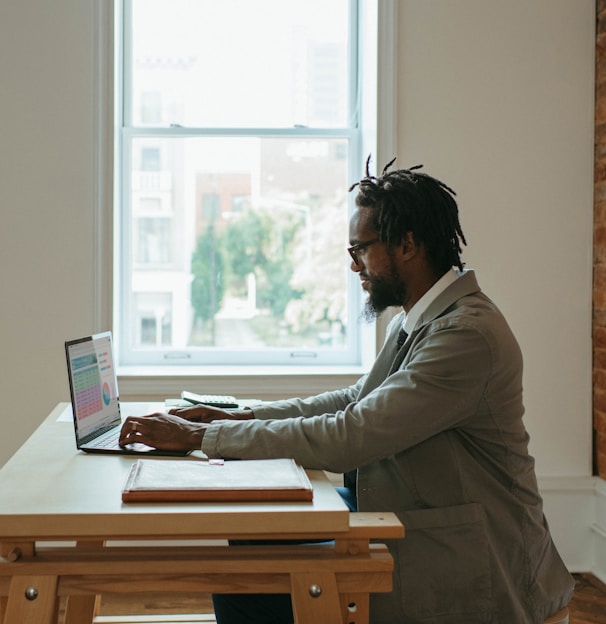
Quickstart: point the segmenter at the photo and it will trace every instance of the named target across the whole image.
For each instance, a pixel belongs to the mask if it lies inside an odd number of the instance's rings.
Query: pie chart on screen
[[[109,405],[110,403],[111,397],[109,385],[106,381],[103,385],[102,394],[105,405]]]

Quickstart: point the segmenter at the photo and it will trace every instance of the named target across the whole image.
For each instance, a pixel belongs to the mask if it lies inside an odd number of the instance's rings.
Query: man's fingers
[[[142,424],[141,420],[136,420],[132,417],[128,417],[125,421],[122,427],[120,435],[120,443],[132,443],[137,438],[138,438],[141,432]]]

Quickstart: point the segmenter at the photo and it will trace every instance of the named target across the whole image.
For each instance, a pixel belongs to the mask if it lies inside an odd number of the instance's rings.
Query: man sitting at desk
[[[393,592],[370,595],[372,624],[418,623],[470,624],[475,623],[538,624],[568,604],[574,584],[555,548],[545,520],[522,416],[522,357],[516,340],[496,305],[481,292],[473,271],[462,269],[461,243],[465,244],[452,189],[416,168],[388,171],[390,163],[377,178],[368,173],[357,185],[356,208],[350,223],[351,265],[368,295],[367,314],[375,317],[392,305],[403,309],[389,325],[385,341],[370,372],[350,387],[307,398],[278,401],[248,410],[229,412],[202,406],[125,420],[120,439],[124,445],[136,441],[168,449],[200,449],[210,457],[249,459],[291,457],[304,467],[346,473],[350,507],[362,511],[392,511],[406,527],[406,537],[388,544],[395,562]],[[216,620],[221,624],[253,622],[292,622],[289,596],[215,595]]]

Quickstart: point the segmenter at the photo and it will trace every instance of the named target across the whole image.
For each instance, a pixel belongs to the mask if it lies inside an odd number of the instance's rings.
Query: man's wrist
[[[201,450],[203,440],[206,429],[206,424],[196,423],[198,426],[190,430],[188,438],[188,445],[190,448],[190,450]]]
[[[254,419],[254,414],[251,408],[247,406],[240,409],[230,410],[231,417],[235,420],[245,420]]]

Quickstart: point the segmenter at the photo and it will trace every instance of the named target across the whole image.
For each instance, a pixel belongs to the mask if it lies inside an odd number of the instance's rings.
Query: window
[[[361,364],[360,286],[348,267],[348,217],[354,197],[346,189],[361,176],[372,128],[363,125],[359,8],[355,0],[307,0],[303,2],[266,0],[123,0],[117,15],[122,32],[117,56],[121,62],[116,115],[119,127],[116,180],[118,185],[115,290],[117,302],[114,323],[121,365],[246,364],[308,365]]]

